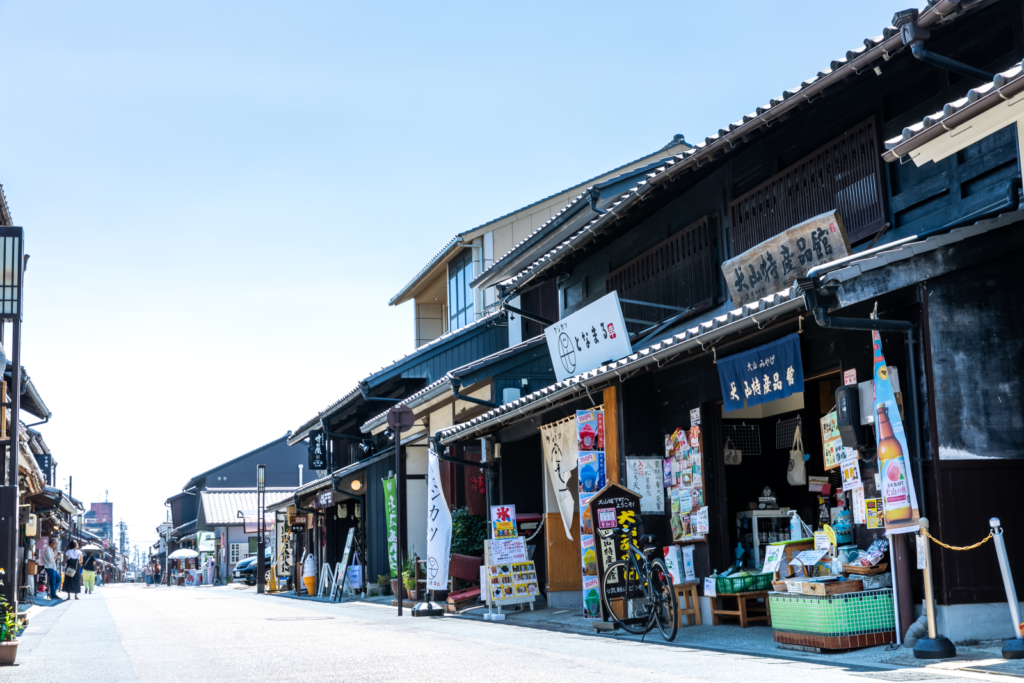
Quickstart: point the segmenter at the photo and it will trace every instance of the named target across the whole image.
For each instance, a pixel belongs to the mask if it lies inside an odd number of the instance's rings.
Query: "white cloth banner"
[[[427,549],[427,590],[447,590],[452,532],[452,517],[447,503],[444,497],[439,469],[439,459],[435,451],[430,450],[428,454]]]
[[[568,484],[573,470],[577,467],[578,448],[576,438],[576,422],[574,417],[541,427],[543,453],[550,481],[553,487],[559,509],[568,539],[573,540],[571,529],[576,503]]]

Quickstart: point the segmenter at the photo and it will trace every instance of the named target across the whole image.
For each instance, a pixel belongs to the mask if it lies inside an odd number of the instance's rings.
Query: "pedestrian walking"
[[[97,559],[93,553],[89,553],[84,556],[82,578],[86,594],[92,594],[96,586],[96,577]]]
[[[76,541],[72,540],[69,544],[68,549],[65,554],[64,585],[64,589],[68,596],[67,600],[71,600],[71,594],[75,593],[75,599],[78,600],[78,593],[80,592],[82,561],[82,552],[78,549],[78,545]]]
[[[57,563],[57,539],[51,537],[42,552],[42,560],[47,580],[47,592],[49,600],[58,600],[57,591],[58,582]]]
[[[143,569],[142,574],[143,574],[144,582],[147,587],[152,584],[152,569],[150,565],[146,565]]]

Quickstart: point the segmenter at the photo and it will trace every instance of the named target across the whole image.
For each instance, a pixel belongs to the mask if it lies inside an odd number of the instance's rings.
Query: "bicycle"
[[[655,537],[651,535],[642,535],[639,540],[645,547],[642,552],[632,541],[633,526],[626,524],[620,529],[599,530],[601,537],[605,539],[627,539],[628,559],[615,561],[606,568],[601,585],[602,605],[617,627],[631,634],[645,636],[656,624],[666,642],[674,640],[678,627],[677,615],[678,609],[670,574],[661,558],[650,558],[655,549],[651,544]],[[613,607],[613,601],[618,603],[622,616]]]

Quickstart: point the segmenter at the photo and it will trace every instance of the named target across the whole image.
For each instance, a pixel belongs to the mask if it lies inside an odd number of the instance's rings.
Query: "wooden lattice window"
[[[823,213],[838,209],[850,241],[856,242],[877,233],[885,224],[881,160],[874,120],[869,118],[732,202],[729,207],[732,229],[732,255],[736,256],[801,222]]]
[[[619,298],[688,309],[695,311],[710,307],[714,304],[718,289],[719,267],[717,261],[717,235],[719,219],[717,213],[703,217],[656,246],[610,273],[606,279],[606,292],[617,291]],[[622,303],[623,313],[627,321],[644,321],[653,322],[674,315],[676,311]],[[639,322],[628,322],[631,333],[645,326]]]

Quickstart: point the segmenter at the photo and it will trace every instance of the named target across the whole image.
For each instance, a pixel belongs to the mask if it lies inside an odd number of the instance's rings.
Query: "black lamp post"
[[[4,322],[11,320],[12,332],[9,342],[12,353],[12,385],[5,396],[0,396],[0,406],[10,409],[10,429],[6,439],[0,439],[0,443],[7,446],[10,455],[6,486],[0,486],[0,566],[6,570],[0,591],[13,610],[17,610],[17,588],[20,582],[17,559],[19,495],[18,476],[21,377],[20,350],[23,295],[22,283],[24,270],[24,228],[5,226],[0,228],[0,345],[6,341],[3,334]],[[0,355],[6,368],[6,359],[0,346]]]
[[[264,555],[266,546],[265,527],[265,464],[257,464],[257,513],[258,517],[257,534],[258,539],[256,568],[257,576],[257,594],[265,593],[266,582],[265,577],[266,568]]]

